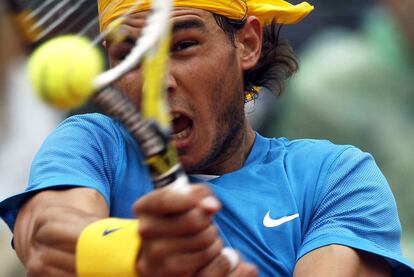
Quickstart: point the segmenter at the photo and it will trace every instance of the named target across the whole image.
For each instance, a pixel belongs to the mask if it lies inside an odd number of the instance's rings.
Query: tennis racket
[[[123,61],[116,66],[96,76],[93,82],[94,92],[91,100],[99,106],[104,113],[121,121],[141,147],[144,154],[146,163],[149,167],[154,187],[158,188],[171,184],[182,186],[188,184],[188,180],[180,164],[175,150],[171,143],[170,136],[171,129],[167,103],[165,97],[164,78],[165,64],[167,60],[169,48],[169,17],[171,9],[171,1],[163,0],[155,0],[141,35],[133,48]],[[98,32],[98,18],[96,1],[88,0],[6,0],[13,21],[17,27],[24,42],[30,51],[57,36],[69,33],[88,37],[92,48],[101,43],[109,33],[116,34],[116,26],[101,33]],[[139,113],[129,99],[119,91],[111,87],[113,83],[142,63],[144,74],[144,87],[141,113]],[[137,4],[120,17],[119,22],[136,8],[141,3],[137,0]],[[122,0],[114,0],[113,5],[117,4]]]

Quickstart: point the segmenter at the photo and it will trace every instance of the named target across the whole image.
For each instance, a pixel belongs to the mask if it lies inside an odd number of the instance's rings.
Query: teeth
[[[172,113],[171,115],[172,119],[175,119],[179,117],[181,115],[178,113]]]
[[[182,131],[176,134],[174,134],[172,135],[172,139],[176,140],[181,139],[183,139],[189,136],[191,131],[191,128],[187,128]]]

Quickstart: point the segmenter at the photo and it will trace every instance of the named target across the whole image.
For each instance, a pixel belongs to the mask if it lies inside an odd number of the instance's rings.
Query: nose
[[[177,82],[172,72],[171,67],[169,67],[166,76],[166,82],[167,90],[168,94],[170,94],[176,91],[177,87]]]

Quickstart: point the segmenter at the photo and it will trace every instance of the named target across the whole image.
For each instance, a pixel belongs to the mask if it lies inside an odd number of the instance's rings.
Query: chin
[[[182,166],[187,173],[191,173],[199,170],[199,166],[200,162],[198,162],[188,155],[179,155],[179,159]]]
[[[180,156],[180,162],[182,166],[186,172],[190,172],[194,170],[196,166],[195,164],[189,161],[185,158],[181,158]]]

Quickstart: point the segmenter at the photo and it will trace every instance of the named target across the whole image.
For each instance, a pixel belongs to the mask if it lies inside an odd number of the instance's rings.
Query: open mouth
[[[173,113],[172,116],[172,124],[173,128],[172,139],[177,140],[185,139],[186,138],[190,136],[193,125],[193,121],[189,117],[179,113]]]

